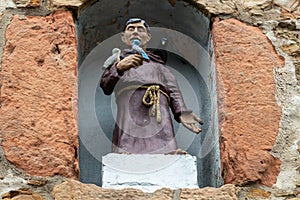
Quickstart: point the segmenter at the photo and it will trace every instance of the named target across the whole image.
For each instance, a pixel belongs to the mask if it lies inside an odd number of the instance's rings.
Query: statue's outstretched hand
[[[191,131],[198,134],[199,133],[202,131],[198,126],[197,124],[196,126],[197,121],[201,126],[203,123],[203,122],[198,116],[193,113],[189,113],[187,114],[182,114],[180,117],[180,121],[183,125],[185,127]]]
[[[135,68],[143,64],[143,57],[141,55],[137,54],[133,54],[131,55],[126,57],[119,62],[116,67],[117,67],[118,70],[122,73],[128,70],[133,67]]]

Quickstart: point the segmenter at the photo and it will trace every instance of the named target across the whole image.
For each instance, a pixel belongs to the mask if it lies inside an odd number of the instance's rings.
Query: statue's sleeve
[[[192,113],[192,110],[188,109],[185,104],[184,101],[182,94],[180,90],[176,79],[174,75],[170,72],[168,73],[166,73],[166,78],[167,86],[169,91],[170,101],[170,106],[172,111],[174,115],[175,120],[178,122],[180,122],[180,121],[179,117],[183,114],[188,113]]]
[[[112,94],[113,91],[115,86],[121,77],[121,74],[118,73],[116,65],[118,64],[116,63],[115,63],[110,67],[106,68],[103,73],[100,82],[100,86],[105,94],[108,95]]]

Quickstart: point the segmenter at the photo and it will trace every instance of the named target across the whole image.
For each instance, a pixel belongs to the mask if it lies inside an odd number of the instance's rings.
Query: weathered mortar
[[[300,119],[299,104],[299,79],[296,79],[296,75],[299,77],[299,36],[293,39],[288,36],[295,37],[295,32],[299,31],[299,13],[300,9],[298,1],[270,1],[266,0],[258,1],[225,1],[222,3],[218,1],[205,1],[199,0],[190,2],[214,16],[218,16],[222,19],[233,17],[247,23],[261,28],[272,42],[277,52],[285,58],[286,64],[284,68],[275,69],[274,74],[276,79],[277,93],[277,102],[282,108],[283,113],[281,118],[280,129],[278,134],[277,141],[272,151],[273,155],[281,160],[281,171],[278,177],[277,182],[272,188],[265,187],[255,184],[247,187],[243,187],[240,193],[240,199],[254,199],[258,198],[265,199],[271,198],[278,199],[284,199],[287,197],[297,196],[297,190],[299,186],[299,153],[297,149],[299,148],[299,123]],[[43,2],[41,8],[32,11],[25,8],[12,10],[12,13],[4,10],[1,20],[1,36],[3,37],[7,25],[10,21],[12,14],[22,13],[25,15],[42,15],[41,10],[46,13],[61,7],[69,7],[76,8],[87,1],[66,1],[52,0],[54,1]],[[279,22],[283,22],[287,24],[294,22],[296,30],[290,28],[282,25],[278,26]],[[5,42],[2,37],[0,40],[0,53],[2,58],[2,51]],[[8,168],[15,168],[11,165],[8,165],[6,161],[2,160],[0,166],[8,166]],[[47,193],[51,190],[42,188],[42,190]],[[13,172],[14,176],[18,176],[19,172]],[[9,173],[6,170],[4,177]],[[261,188],[256,191],[255,188]],[[51,198],[48,194],[47,198]],[[36,190],[34,186],[32,189]]]
[[[300,162],[299,154],[300,129],[300,88],[299,79],[297,81],[296,76],[299,78],[299,74],[295,74],[295,69],[296,65],[295,58],[288,56],[289,52],[286,53],[282,50],[277,47],[284,46],[289,46],[289,40],[283,41],[269,34],[269,38],[270,38],[280,54],[286,58],[286,64],[285,68],[279,68],[274,71],[277,84],[277,96],[278,102],[282,107],[282,116],[280,126],[280,130],[278,135],[277,140],[272,152],[277,157],[282,161],[281,171],[277,179],[277,183],[275,184],[275,188],[283,189],[289,192],[297,190],[300,182],[299,170]]]

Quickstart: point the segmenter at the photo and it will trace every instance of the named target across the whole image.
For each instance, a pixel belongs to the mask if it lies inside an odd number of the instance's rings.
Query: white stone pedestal
[[[105,188],[121,189],[126,188],[134,188],[143,190],[145,192],[153,192],[156,190],[164,187],[172,189],[185,188],[198,188],[197,179],[197,172],[196,157],[189,155],[173,155],[151,154],[132,154],[128,155],[111,153],[102,158],[102,187]]]

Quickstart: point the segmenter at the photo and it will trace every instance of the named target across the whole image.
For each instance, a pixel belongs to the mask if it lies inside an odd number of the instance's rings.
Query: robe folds
[[[143,64],[135,68],[131,68],[123,73],[119,73],[116,67],[117,62],[104,70],[100,83],[100,86],[107,96],[115,92],[117,108],[117,114],[112,142],[112,152],[117,153],[148,154],[164,154],[171,153],[177,150],[177,144],[175,138],[171,115],[170,107],[176,121],[180,122],[179,118],[181,114],[193,112],[187,109],[175,78],[169,69],[165,65],[164,61],[157,55],[147,52],[150,58],[149,62],[143,60]],[[158,122],[156,116],[149,116],[153,106],[146,106],[142,100],[148,86],[158,85],[161,91],[160,94],[159,105],[161,117],[161,123]],[[121,59],[131,54],[130,51],[122,51]]]

